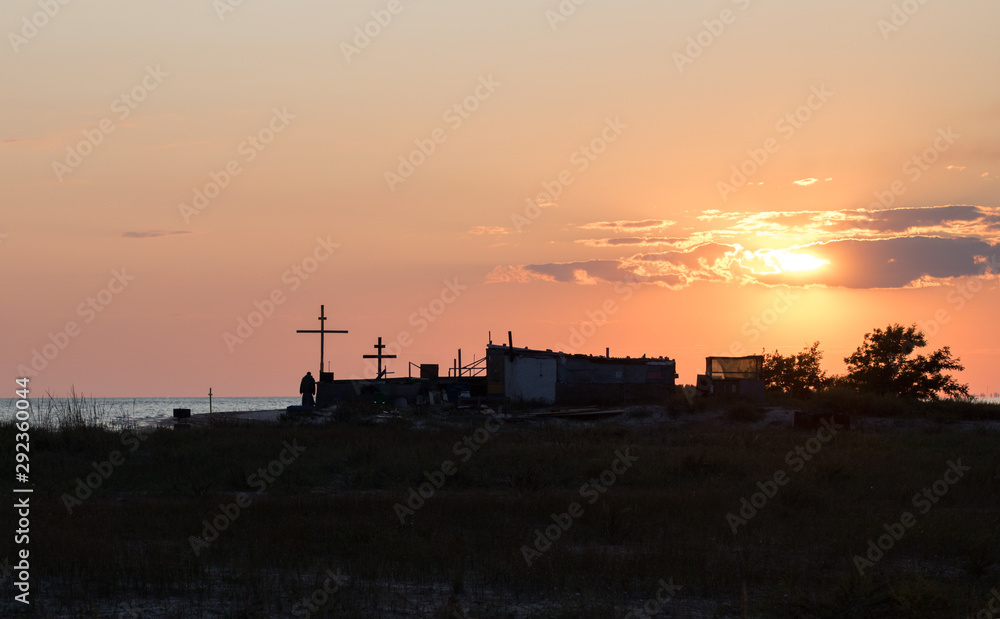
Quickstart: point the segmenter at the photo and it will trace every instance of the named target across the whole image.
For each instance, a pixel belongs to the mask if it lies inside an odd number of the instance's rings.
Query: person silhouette
[[[308,372],[302,379],[300,385],[300,392],[302,395],[302,406],[314,406],[315,404],[313,396],[314,396],[316,388],[316,384],[315,380],[311,374],[311,372]]]

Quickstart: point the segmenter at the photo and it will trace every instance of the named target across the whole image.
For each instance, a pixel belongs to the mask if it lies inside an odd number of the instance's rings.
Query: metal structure
[[[453,360],[453,366],[449,370],[448,376],[460,378],[465,377],[476,377],[485,375],[487,371],[486,356],[477,360],[475,357],[471,363],[464,365],[462,363],[462,350],[458,349],[457,358]]]

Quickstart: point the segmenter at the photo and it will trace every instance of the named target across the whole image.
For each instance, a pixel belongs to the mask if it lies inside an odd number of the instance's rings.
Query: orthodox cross
[[[378,354],[372,355],[363,355],[363,358],[368,359],[378,359],[378,373],[377,380],[381,379],[388,374],[387,368],[384,372],[382,366],[382,359],[392,359],[396,358],[396,355],[383,355],[382,350],[387,347],[382,344],[382,337],[378,337],[378,343],[374,347],[378,352]]]
[[[318,333],[320,334],[320,373],[317,377],[317,381],[321,378],[324,370],[324,354],[325,334],[345,334],[349,332],[346,330],[325,330],[325,321],[328,319],[325,316],[325,305],[321,305],[321,312],[319,318],[321,328],[318,330],[297,330],[296,333],[307,333],[311,334]]]

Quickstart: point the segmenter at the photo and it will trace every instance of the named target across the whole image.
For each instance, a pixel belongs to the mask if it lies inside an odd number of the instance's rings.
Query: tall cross
[[[320,333],[320,373],[317,377],[317,381],[321,378],[324,370],[324,354],[325,334],[331,333],[334,334],[345,334],[349,332],[346,330],[325,330],[325,321],[328,319],[325,316],[325,305],[321,305],[321,312],[319,317],[321,328],[318,330],[297,330],[296,333],[308,333],[312,334],[316,333]]]
[[[373,358],[378,359],[378,375],[377,380],[383,378],[382,359],[392,359],[396,358],[396,355],[383,355],[382,350],[387,347],[382,344],[382,337],[378,337],[378,343],[374,347],[378,352],[378,354],[372,355],[363,355],[363,358],[367,359],[371,359]],[[384,374],[388,373],[387,368]]]

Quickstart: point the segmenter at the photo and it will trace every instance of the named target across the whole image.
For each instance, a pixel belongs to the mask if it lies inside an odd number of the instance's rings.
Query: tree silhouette
[[[872,333],[866,334],[862,345],[850,356],[844,359],[848,370],[846,378],[849,385],[860,391],[873,392],[877,394],[937,400],[942,393],[951,398],[969,398],[969,388],[943,372],[965,370],[958,359],[953,357],[948,346],[932,352],[928,357],[922,355],[912,356],[916,349],[926,346],[924,334],[918,330],[915,324],[907,327],[892,323],[884,330],[876,328]]]
[[[819,390],[825,381],[825,373],[820,368],[822,353],[818,348],[818,341],[811,346],[796,354],[784,356],[776,351],[770,354],[765,353],[763,367],[763,377],[766,389],[780,391],[786,394],[800,397]]]

